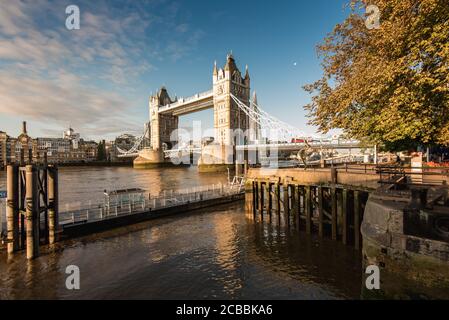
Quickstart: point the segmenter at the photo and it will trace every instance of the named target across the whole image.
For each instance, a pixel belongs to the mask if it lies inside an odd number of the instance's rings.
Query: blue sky
[[[22,120],[27,120],[30,134],[34,136],[60,136],[63,129],[70,125],[84,137],[93,139],[112,138],[123,132],[139,133],[148,119],[148,96],[164,84],[172,95],[187,96],[211,89],[213,63],[224,64],[228,52],[232,51],[241,70],[248,64],[252,83],[252,90],[257,90],[259,105],[271,114],[311,134],[315,133],[315,128],[308,126],[304,106],[311,99],[301,86],[318,79],[322,73],[316,53],[316,46],[334,26],[348,15],[347,0],[284,1],[244,0],[190,0],[182,1],[160,0],[97,1],[59,0],[24,0],[4,1],[0,3],[0,130],[14,136],[19,134]],[[70,31],[65,28],[65,7],[76,4],[81,10],[81,29]],[[182,127],[189,126],[193,120],[202,120],[203,128],[212,126],[212,110],[180,118]]]

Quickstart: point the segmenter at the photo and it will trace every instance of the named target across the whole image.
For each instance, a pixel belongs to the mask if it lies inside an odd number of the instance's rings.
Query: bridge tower
[[[243,131],[249,130],[249,123],[248,118],[244,112],[239,108],[231,98],[230,94],[232,93],[244,103],[249,105],[250,95],[250,78],[247,66],[244,78],[238,68],[232,55],[228,55],[226,64],[223,68],[218,70],[215,62],[213,73],[214,110],[215,141],[221,144],[228,145],[236,145],[238,137],[234,134],[234,130],[240,129]]]
[[[151,131],[150,134],[151,148],[155,151],[163,151],[165,144],[168,148],[177,143],[177,137],[173,136],[178,128],[179,117],[172,114],[165,114],[159,113],[159,108],[175,102],[171,100],[165,87],[162,87],[157,94],[150,97],[149,105],[150,119],[150,127]]]
[[[149,101],[149,134],[148,138],[150,142],[150,147],[146,148],[139,152],[139,157],[134,160],[134,167],[141,168],[155,167],[166,163],[163,152],[165,148],[171,149],[169,148],[177,143],[176,129],[178,129],[179,117],[172,114],[160,113],[159,110],[162,106],[168,105],[176,101],[172,101],[165,87],[163,87],[154,95],[150,96]]]
[[[178,116],[212,108],[214,112],[214,143],[203,147],[198,162],[200,171],[225,171],[237,162],[244,163],[236,158],[235,145],[246,144],[249,140],[247,134],[250,127],[249,117],[238,106],[231,97],[231,93],[245,104],[249,106],[250,94],[250,78],[247,66],[244,76],[237,66],[233,55],[229,54],[223,68],[218,69],[215,62],[213,69],[212,90],[187,98],[171,99],[166,89],[162,87],[157,94],[150,97],[149,105],[150,117],[150,140],[151,146],[139,152],[139,156],[134,162],[136,167],[156,166],[170,162],[164,158],[164,148],[170,149],[177,145],[178,137],[174,136],[179,123]]]
[[[233,168],[236,158],[235,145],[248,143],[248,138],[247,134],[249,127],[249,118],[236,104],[230,96],[232,94],[245,104],[249,105],[250,95],[250,77],[247,65],[244,77],[236,64],[235,60],[232,54],[228,54],[225,67],[218,69],[215,61],[213,72],[213,96],[215,143],[204,148],[199,162],[199,168],[200,172],[216,171],[222,171],[228,168]]]

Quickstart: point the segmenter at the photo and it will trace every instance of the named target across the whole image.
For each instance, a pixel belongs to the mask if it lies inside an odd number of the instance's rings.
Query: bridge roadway
[[[262,144],[240,145],[236,146],[236,151],[251,151],[272,149],[276,149],[279,151],[298,151],[307,147],[306,143],[281,143],[277,144]],[[360,142],[356,141],[347,141],[349,142],[331,143],[333,142],[317,143],[309,143],[310,148],[318,150],[321,149],[358,149],[362,148]],[[192,147],[190,148],[185,148],[173,149],[164,151],[165,155],[184,153],[201,153],[202,148],[198,147]]]
[[[171,104],[164,106],[160,106],[158,110],[159,114],[170,114],[176,116],[178,116],[213,108],[213,89],[205,92],[197,94],[188,98],[180,98],[175,102]]]
[[[307,147],[306,143],[280,143],[278,144],[262,144],[240,145],[236,146],[236,151],[250,151],[275,149],[279,151],[298,151]],[[317,142],[309,143],[310,148],[318,150],[323,149],[323,150],[330,149],[347,149],[345,150],[355,149],[366,148],[366,146],[362,146],[359,141],[349,141],[347,142],[341,142],[337,143],[327,142],[321,143]],[[201,154],[203,148],[199,147],[189,147],[183,148],[172,149],[164,151],[165,157],[175,156],[179,154],[185,154],[194,153]],[[136,157],[140,155],[137,153],[127,154],[126,157]],[[126,156],[119,156],[120,157],[125,157]]]

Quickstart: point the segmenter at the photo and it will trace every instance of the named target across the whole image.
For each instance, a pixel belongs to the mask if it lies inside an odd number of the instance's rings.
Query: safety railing
[[[148,196],[138,195],[134,195],[118,201],[113,201],[94,204],[90,203],[84,207],[70,210],[68,205],[65,211],[59,213],[59,224],[64,225],[77,224],[109,219],[116,217],[136,214],[193,203],[222,198],[228,196],[240,194],[245,191],[242,183],[231,184],[218,184],[175,190],[165,191],[157,195],[148,194]]]

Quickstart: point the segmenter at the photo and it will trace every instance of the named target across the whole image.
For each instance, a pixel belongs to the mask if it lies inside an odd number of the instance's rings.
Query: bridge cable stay
[[[278,139],[288,143],[291,139],[302,138],[306,139],[307,135],[299,129],[285,122],[280,120],[273,116],[269,114],[252,101],[252,103],[256,108],[252,108],[246,105],[241,101],[234,95],[230,93],[230,95],[233,100],[237,105],[250,119],[269,131],[270,135],[273,131],[278,135]]]
[[[293,139],[302,138],[306,142],[308,136],[303,131],[271,115],[262,109],[256,104],[253,102],[250,103],[255,106],[255,108],[251,108],[238,99],[234,94],[230,94],[231,98],[244,113],[253,121],[260,125],[262,129],[267,129],[269,134],[273,133],[277,134],[277,139],[282,143],[288,143]],[[151,127],[147,126],[143,135],[137,138],[133,146],[128,150],[124,150],[117,146],[116,147],[120,157],[136,156],[141,149],[142,144]],[[321,144],[323,139],[318,138]]]
[[[144,140],[147,135],[148,137],[149,130],[149,126],[146,126],[146,129],[143,135],[137,138],[136,141],[132,147],[128,150],[127,151],[120,148],[121,147],[116,146],[117,151],[119,152],[121,157],[124,157],[136,155],[140,149],[141,145]]]

